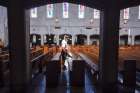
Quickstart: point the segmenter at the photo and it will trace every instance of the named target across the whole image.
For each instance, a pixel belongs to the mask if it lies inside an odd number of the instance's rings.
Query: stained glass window
[[[96,9],[93,10],[94,15],[94,19],[99,19],[100,17],[100,11]]]
[[[30,10],[30,14],[31,18],[37,18],[37,8],[34,8]]]
[[[129,19],[129,8],[125,8],[127,9],[124,9],[123,18],[125,19]]]
[[[68,18],[68,15],[69,3],[63,3],[63,18]]]
[[[81,5],[79,5],[78,8],[79,12],[78,10],[78,17],[80,18],[84,18],[85,6]]]
[[[48,4],[47,7],[47,16],[48,18],[52,18],[53,16],[53,4]]]

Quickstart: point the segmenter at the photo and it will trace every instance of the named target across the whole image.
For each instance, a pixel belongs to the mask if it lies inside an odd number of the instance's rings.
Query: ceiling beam
[[[124,9],[130,7],[132,7],[140,5],[140,0],[121,0],[120,5],[121,6],[120,9]]]

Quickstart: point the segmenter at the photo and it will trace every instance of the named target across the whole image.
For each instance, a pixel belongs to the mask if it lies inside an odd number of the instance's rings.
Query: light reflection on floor
[[[31,93],[95,93],[94,90],[94,88],[91,83],[87,75],[85,73],[85,87],[73,87],[69,86],[69,77],[68,70],[64,70],[66,71],[61,72],[60,81],[58,87],[54,88],[46,88],[46,84],[45,75],[41,74],[43,75],[39,75],[39,77],[37,77],[37,78],[33,80],[33,84],[32,84],[33,86],[30,92]]]
[[[69,86],[69,79],[70,79],[68,67],[68,63],[66,62],[65,64],[67,69],[63,71],[61,71],[59,83],[58,87],[54,88],[46,88],[46,82],[47,84],[45,77],[46,77],[45,74],[41,74],[33,80],[32,85],[33,85],[31,91],[28,93],[97,93],[92,83],[92,82],[89,77],[87,71],[84,72],[86,72],[85,75],[85,86],[83,87],[73,87]],[[137,89],[135,92],[136,93],[140,93]]]

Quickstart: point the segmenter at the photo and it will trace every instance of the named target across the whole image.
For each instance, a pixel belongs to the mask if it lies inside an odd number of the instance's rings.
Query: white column
[[[75,41],[75,35],[72,35],[72,45],[74,45]]]
[[[90,35],[87,35],[87,45],[90,45]]]
[[[56,35],[57,41],[57,45],[59,45],[59,35]]]
[[[128,35],[128,45],[131,45],[131,36]]]
[[[7,46],[9,44],[8,35],[8,29],[9,28],[5,27],[4,36],[4,46]]]
[[[41,34],[41,44],[43,47],[44,43],[44,36],[45,35]]]
[[[77,35],[75,35],[75,41],[77,45]]]
[[[131,45],[131,32],[129,28],[128,33],[128,45]]]
[[[4,21],[4,46],[7,46],[9,42],[8,41],[8,27],[7,22],[7,18],[5,16]]]
[[[131,38],[132,42],[132,45],[135,45],[135,37],[136,36],[132,35],[132,40]]]

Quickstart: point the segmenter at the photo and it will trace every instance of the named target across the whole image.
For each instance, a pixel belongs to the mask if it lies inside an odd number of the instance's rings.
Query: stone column
[[[30,66],[30,57],[29,59],[30,53],[30,48],[29,50],[30,44],[29,45],[30,35],[30,12],[29,10],[25,10],[24,4],[25,2],[25,0],[11,0],[7,3],[9,3],[8,10],[8,17],[9,35],[9,43],[10,61],[10,80],[10,93],[25,93],[27,92],[27,88],[29,83],[31,79]]]
[[[99,60],[99,79],[101,87],[102,93],[116,93],[117,89],[117,84],[118,72],[117,68],[118,58],[119,39],[119,30],[120,14],[120,10],[115,8],[113,5],[112,7],[104,9],[105,10],[101,11],[100,22],[100,35],[101,35],[100,39],[100,43]]]

